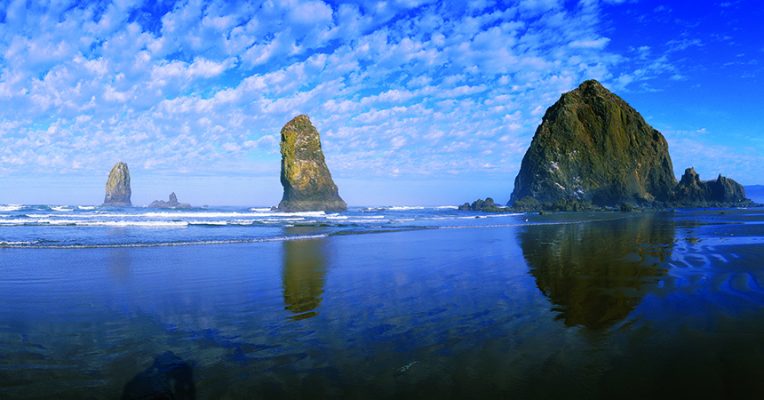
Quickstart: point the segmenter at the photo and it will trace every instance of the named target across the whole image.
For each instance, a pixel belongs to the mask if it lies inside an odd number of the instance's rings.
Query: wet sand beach
[[[526,215],[479,219],[463,225],[370,234],[326,234],[326,227],[283,227],[283,235],[298,235],[303,239],[234,244],[151,247],[107,247],[74,249],[0,248],[0,398],[134,398],[149,391],[173,390],[200,398],[667,398],[742,398],[764,391],[764,210],[745,210],[696,210],[656,213],[623,213]],[[171,378],[186,385],[180,389],[166,385]]]

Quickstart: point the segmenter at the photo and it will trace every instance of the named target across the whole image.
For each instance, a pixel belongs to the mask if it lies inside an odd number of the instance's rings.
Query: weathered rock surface
[[[485,200],[479,199],[471,203],[465,203],[457,208],[460,210],[465,211],[497,212],[507,211],[505,207],[497,205],[491,197],[487,197]]]
[[[191,205],[187,203],[180,203],[177,198],[176,194],[173,191],[169,196],[169,201],[156,200],[149,204],[150,209],[151,208],[191,208]]]
[[[132,206],[131,201],[131,196],[130,175],[128,167],[126,163],[120,161],[110,170],[105,189],[105,196],[103,205],[110,206]]]
[[[616,206],[625,202],[648,203],[670,200],[676,182],[666,140],[661,133],[648,125],[639,113],[623,100],[605,88],[598,81],[590,80],[583,83],[576,89],[563,95],[545,114],[523,159],[520,171],[515,180],[515,186],[509,205],[530,205],[534,207],[551,208],[556,204]]]
[[[661,133],[647,124],[640,114],[622,99],[605,88],[598,81],[590,80],[583,83],[576,89],[563,95],[545,114],[523,159],[509,203],[516,210],[534,210],[543,209],[576,211],[602,207],[614,207],[626,211],[636,206],[653,206],[690,207],[751,205],[751,201],[745,197],[744,188],[733,180],[720,175],[715,181],[702,182],[693,168],[687,169],[680,182],[676,182],[666,140]]]
[[[325,161],[321,146],[319,133],[306,115],[299,115],[287,123],[281,130],[281,182],[284,190],[282,199],[277,208],[282,211],[343,211],[347,209],[347,205],[339,196],[338,189],[333,180]]]
[[[716,180],[706,181],[701,181],[699,176],[693,168],[687,168],[680,181],[675,188],[672,200],[676,205],[683,206],[724,206],[747,205],[752,204],[751,200],[746,198],[743,186],[731,179],[719,175]]]

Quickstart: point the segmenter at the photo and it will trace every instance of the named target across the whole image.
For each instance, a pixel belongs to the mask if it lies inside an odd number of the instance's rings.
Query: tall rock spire
[[[118,206],[122,207],[127,206],[132,206],[131,200],[130,174],[127,164],[120,161],[110,171],[108,179],[106,183],[105,192],[104,205],[111,206]]]
[[[319,133],[306,115],[299,115],[287,123],[281,130],[281,142],[280,147],[282,156],[280,177],[283,188],[283,197],[277,209],[284,211],[343,211],[347,209],[347,205],[339,196],[338,189],[333,180],[325,161],[321,146]]]

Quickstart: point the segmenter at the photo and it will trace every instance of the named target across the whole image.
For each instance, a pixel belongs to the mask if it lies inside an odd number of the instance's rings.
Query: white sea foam
[[[78,209],[83,210],[94,210],[97,208],[94,206],[78,206]]]
[[[9,204],[7,205],[0,205],[0,212],[8,212],[17,211],[23,208],[24,207],[23,205],[15,204]]]
[[[71,208],[67,206],[51,206],[50,208],[55,211],[62,212],[73,211],[73,208]]]
[[[423,210],[426,208],[422,206],[392,206],[386,209],[393,211],[402,211],[419,210]]]
[[[316,235],[286,236],[246,239],[214,240],[164,242],[123,243],[107,244],[49,244],[43,245],[38,242],[11,241],[5,242],[0,241],[0,247],[9,248],[40,248],[63,249],[107,248],[130,248],[153,247],[170,247],[183,246],[206,245],[218,245],[241,244],[269,242],[290,241],[319,239],[329,236],[325,234],[318,234]]]
[[[0,225],[7,226],[41,225],[58,226],[79,226],[86,227],[90,226],[133,227],[186,227],[189,223],[185,221],[127,220],[95,221],[89,220],[66,219],[52,218],[25,218],[27,219],[4,220],[0,220]]]
[[[434,208],[439,209],[448,209],[457,210],[458,208],[458,206],[452,206],[448,205],[450,206],[439,206]]]

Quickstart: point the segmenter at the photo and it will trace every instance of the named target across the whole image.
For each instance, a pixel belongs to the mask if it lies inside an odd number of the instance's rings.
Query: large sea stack
[[[598,206],[615,206],[625,202],[650,203],[656,200],[669,201],[676,182],[666,140],[660,132],[648,125],[640,114],[622,99],[608,90],[595,80],[584,81],[577,89],[564,94],[554,105],[547,110],[523,159],[520,171],[515,180],[515,185],[509,205],[534,204],[541,207],[564,203],[591,203]]]
[[[104,205],[109,206],[120,206],[118,207],[132,206],[131,200],[130,174],[127,164],[120,161],[110,171],[108,179],[106,183]]]
[[[281,142],[280,147],[282,156],[280,177],[283,188],[283,197],[277,208],[282,211],[343,211],[347,209],[346,203],[340,198],[337,187],[333,181],[322,151],[319,133],[306,115],[299,115],[287,123],[281,130]]]

